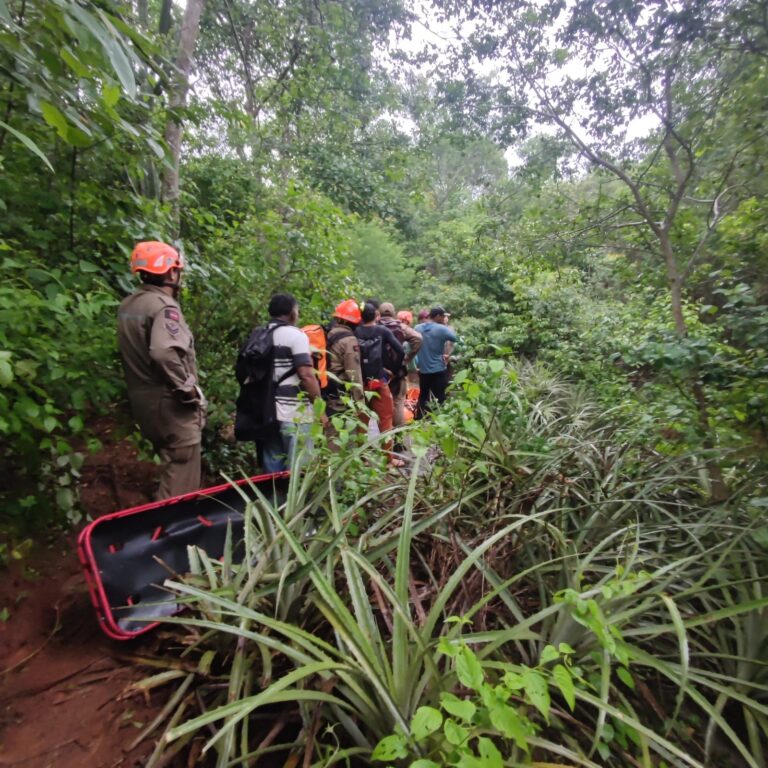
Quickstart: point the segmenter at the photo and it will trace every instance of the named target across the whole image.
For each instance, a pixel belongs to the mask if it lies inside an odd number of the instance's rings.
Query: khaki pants
[[[161,470],[159,487],[155,497],[158,501],[195,491],[200,489],[201,477],[201,443],[195,445],[173,448],[164,448],[159,450],[159,454],[163,462]]]

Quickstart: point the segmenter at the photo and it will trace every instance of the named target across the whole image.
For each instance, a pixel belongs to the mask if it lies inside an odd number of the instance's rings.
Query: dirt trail
[[[114,768],[144,765],[153,745],[150,741],[127,753],[128,746],[156,714],[163,702],[125,693],[129,685],[149,674],[124,658],[130,654],[150,654],[158,641],[154,638],[126,643],[111,642],[98,628],[76,553],[76,534],[68,534],[38,545],[0,574],[0,609],[8,608],[9,619],[0,623],[0,766],[19,766],[23,768]],[[92,518],[148,500],[156,474],[154,464],[140,461],[130,443],[115,437],[112,425],[105,421],[96,428],[105,448],[87,460],[83,474],[82,503]]]

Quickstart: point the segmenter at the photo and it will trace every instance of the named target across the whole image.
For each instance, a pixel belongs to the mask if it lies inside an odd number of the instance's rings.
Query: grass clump
[[[259,756],[277,751],[292,755],[292,765],[500,766],[504,765],[643,766],[763,765],[768,734],[768,665],[765,527],[752,502],[762,494],[760,474],[745,469],[739,492],[725,505],[709,502],[701,453],[670,458],[655,452],[575,390],[538,369],[481,363],[456,379],[453,396],[429,423],[405,430],[417,457],[410,473],[392,472],[368,458],[374,449],[360,436],[341,452],[328,451],[292,477],[287,498],[276,503],[248,488],[243,562],[211,562],[200,552],[191,553],[191,576],[168,583],[194,610],[174,621],[185,628],[187,676],[153,760],[197,739],[217,766],[253,765]]]

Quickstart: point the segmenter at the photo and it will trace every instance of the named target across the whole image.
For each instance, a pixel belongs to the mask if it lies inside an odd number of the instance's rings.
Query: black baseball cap
[[[446,310],[440,306],[436,306],[430,309],[429,318],[435,318],[444,315],[448,314]]]

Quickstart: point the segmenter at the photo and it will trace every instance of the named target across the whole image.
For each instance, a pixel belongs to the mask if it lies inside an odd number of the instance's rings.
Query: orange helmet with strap
[[[362,317],[359,304],[354,299],[348,299],[343,301],[335,308],[334,317],[340,319],[350,322],[354,324],[358,324],[362,322]]]
[[[163,275],[173,268],[184,269],[184,263],[183,258],[178,251],[171,246],[159,241],[145,241],[137,244],[131,255],[131,273],[144,272],[156,275]]]
[[[413,321],[413,317],[412,312],[406,310],[402,310],[397,313],[397,319],[406,324],[411,326]]]

